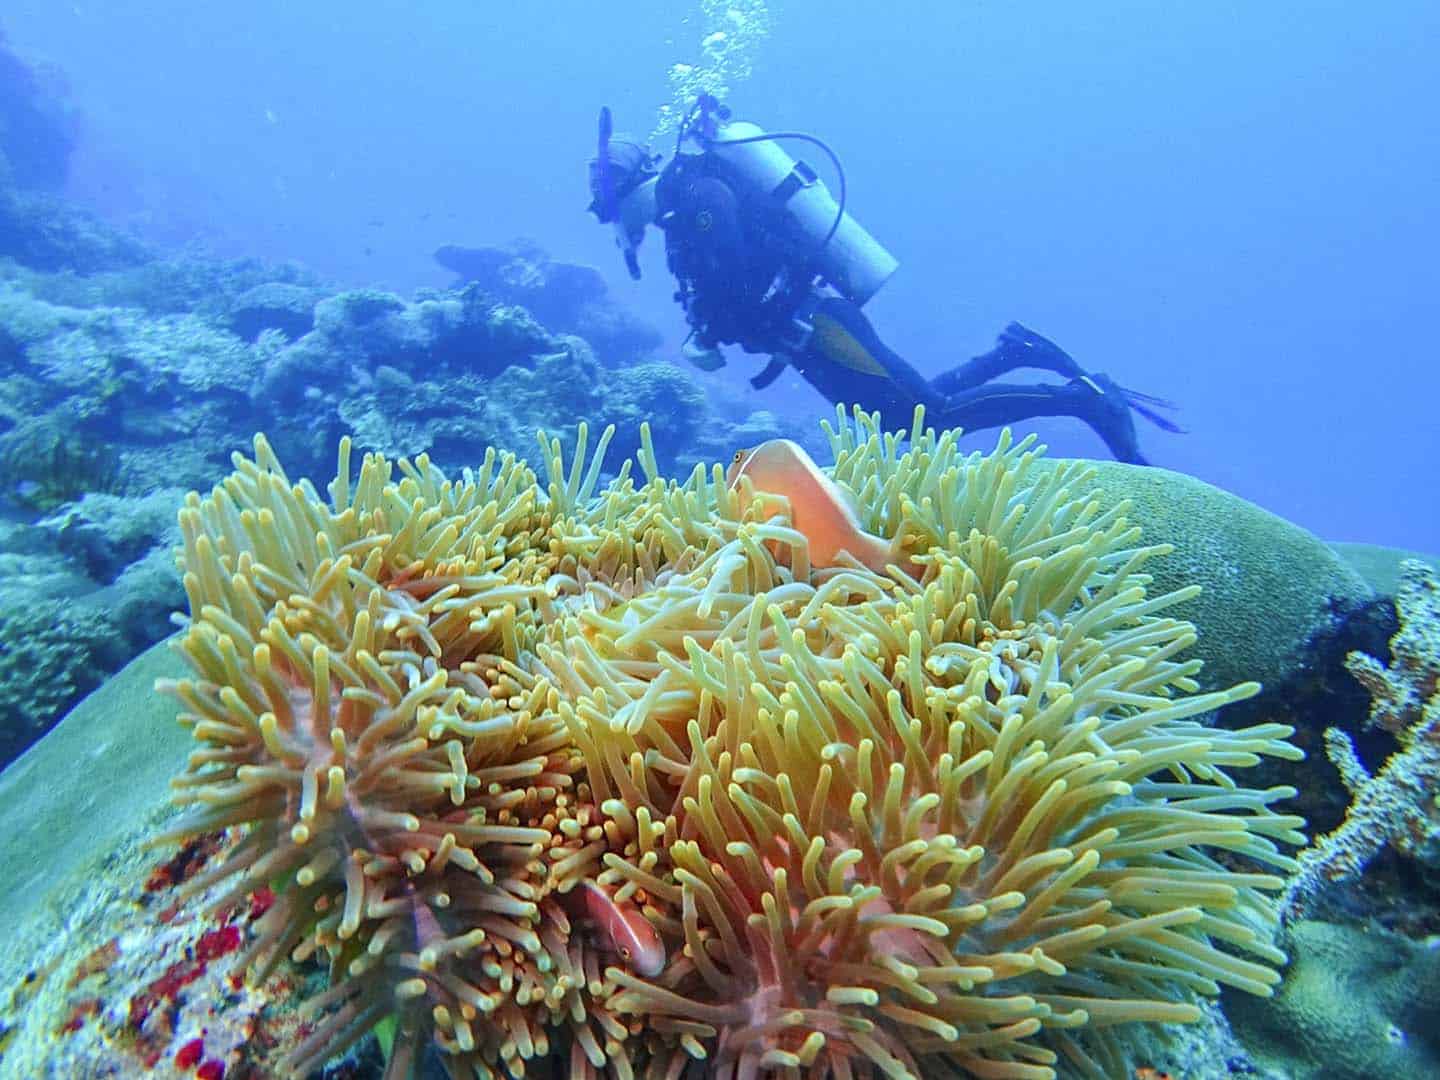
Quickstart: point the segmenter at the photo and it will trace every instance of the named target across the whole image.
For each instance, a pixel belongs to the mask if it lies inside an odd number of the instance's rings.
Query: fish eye
[[[622,960],[628,961],[631,956],[631,950],[627,947],[623,946],[618,950]]]
[[[744,456],[744,450],[737,450],[733,456],[732,461],[739,462]]]

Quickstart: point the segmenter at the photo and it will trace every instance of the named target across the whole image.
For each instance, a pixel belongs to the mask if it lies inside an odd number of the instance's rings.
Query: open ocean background
[[[780,0],[768,6],[770,36],[745,52],[754,73],[730,87],[735,115],[771,129],[804,128],[832,142],[849,172],[852,212],[901,259],[902,269],[867,310],[888,342],[928,374],[986,349],[1002,324],[1014,318],[1055,339],[1086,367],[1181,404],[1182,437],[1141,424],[1142,445],[1155,463],[1213,481],[1329,538],[1440,551],[1437,307],[1440,239],[1439,6],[1430,0],[1153,3],[1147,0],[861,3],[850,0]],[[557,258],[599,266],[616,296],[678,343],[683,323],[654,237],[639,285],[626,279],[608,234],[583,213],[597,106],[610,104],[620,129],[646,133],[673,90],[666,74],[674,62],[694,62],[721,6],[638,0],[509,5],[451,0],[252,0],[244,5],[185,0],[10,0],[3,19],[12,47],[64,70],[83,124],[67,195],[154,240],[305,264],[331,279],[403,291],[452,278],[429,258],[439,244],[491,245],[529,236]],[[1104,456],[1103,446],[1077,420],[1040,425],[1055,452]],[[779,385],[754,405],[817,414],[824,405],[801,384]],[[744,382],[763,362],[737,354],[716,382],[753,395]]]

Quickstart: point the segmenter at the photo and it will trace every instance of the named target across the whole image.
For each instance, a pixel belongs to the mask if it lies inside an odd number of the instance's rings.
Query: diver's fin
[[[1083,375],[1083,371],[1075,360],[1055,343],[1018,322],[1010,322],[997,338],[997,346],[1018,351],[1022,359],[1018,362],[1023,366],[1052,371],[1063,376],[1074,378]]]
[[[1188,433],[1187,430],[1167,417],[1163,416],[1153,410],[1160,408],[1173,411],[1178,409],[1178,405],[1166,399],[1136,391],[1116,384],[1115,387],[1125,399],[1132,409],[1166,432],[1179,434]]]
[[[1182,434],[1188,433],[1188,429],[1184,428],[1168,418],[1157,413],[1150,408],[1131,398],[1129,404],[1132,409],[1163,430],[1169,433]]]

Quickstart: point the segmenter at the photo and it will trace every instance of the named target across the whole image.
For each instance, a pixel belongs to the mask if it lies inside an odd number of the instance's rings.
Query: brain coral
[[[1346,560],[1308,531],[1233,494],[1191,476],[1158,468],[1141,468],[1117,462],[1095,462],[1096,480],[1111,501],[1130,501],[1129,519],[1175,546],[1174,555],[1152,568],[1157,588],[1199,584],[1204,591],[1172,613],[1196,624],[1203,634],[1194,654],[1207,661],[1200,681],[1205,688],[1218,688],[1239,680],[1258,680],[1270,692],[1295,679],[1313,640],[1338,626],[1345,615],[1369,600],[1372,591]]]
[[[1145,565],[1167,548],[1141,545],[1121,506],[1101,511],[1080,464],[1039,471],[1028,442],[963,456],[952,433],[883,434],[872,417],[843,417],[830,433],[836,482],[852,493],[864,528],[900,540],[907,570],[812,565],[806,536],[791,527],[787,503],[731,490],[719,465],[678,483],[659,476],[646,431],[637,463],[599,483],[608,429],[587,461],[584,430],[569,468],[546,442],[547,480],[494,451],[454,481],[428,463],[366,458],[352,479],[347,442],[327,497],[287,477],[265,443],[206,499],[193,494],[181,514],[191,621],[180,643],[195,676],[172,683],[199,745],[178,788],[191,809],[177,837],[237,826],[229,857],[188,889],[226,883],[234,898],[270,883],[279,895],[252,947],[257,975],[290,961],[327,960],[330,987],[307,1005],[314,1031],[282,1066],[290,1074],[313,1069],[390,1015],[398,1021],[390,1075],[404,1076],[430,1041],[453,1076],[988,1077],[1116,1076],[1125,1064],[1116,1024],[1192,1020],[1221,983],[1266,996],[1276,981],[1270,867],[1292,868],[1276,842],[1299,843],[1298,820],[1270,809],[1290,789],[1249,790],[1230,776],[1265,755],[1294,756],[1278,724],[1231,732],[1202,727],[1192,717],[1255,692],[1254,684],[1196,694],[1193,627],[1165,614],[1194,589],[1147,597]]]

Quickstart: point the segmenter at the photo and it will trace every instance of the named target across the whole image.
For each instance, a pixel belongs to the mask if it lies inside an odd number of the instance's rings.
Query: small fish
[[[609,946],[620,958],[622,962],[637,974],[647,978],[658,976],[664,968],[666,959],[665,949],[657,931],[638,909],[627,903],[618,903],[603,888],[591,881],[583,881],[575,891],[580,893],[584,908],[584,917],[596,927]]]
[[[839,566],[842,550],[876,573],[883,574],[890,563],[908,564],[897,544],[863,530],[852,501],[832,479],[821,470],[803,448],[791,440],[775,439],[736,453],[726,475],[729,486],[735,490],[742,476],[749,476],[756,490],[782,496],[789,501],[793,527],[808,538],[811,563],[818,567]]]
[[[1173,1074],[1150,1066],[1141,1066],[1136,1069],[1134,1074],[1135,1080],[1176,1080]]]

